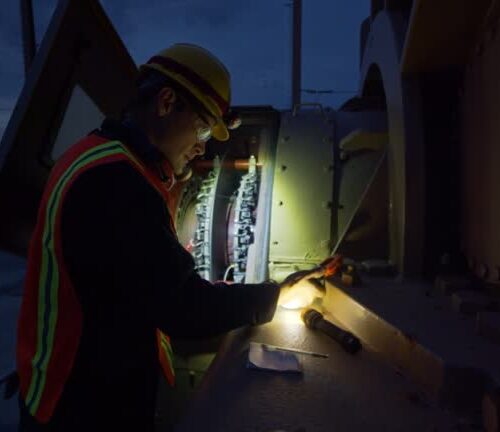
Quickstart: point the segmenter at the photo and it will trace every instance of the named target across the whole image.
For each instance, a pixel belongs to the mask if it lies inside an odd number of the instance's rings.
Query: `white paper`
[[[266,370],[270,370],[284,372],[302,372],[302,367],[297,355],[293,353],[282,351],[278,349],[270,347],[262,343],[250,342],[249,356],[248,361],[248,367]]]

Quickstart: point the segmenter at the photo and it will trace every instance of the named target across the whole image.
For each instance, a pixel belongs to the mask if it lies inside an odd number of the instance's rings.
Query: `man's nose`
[[[201,156],[205,154],[206,146],[206,141],[198,141],[195,146],[196,155],[197,155]]]

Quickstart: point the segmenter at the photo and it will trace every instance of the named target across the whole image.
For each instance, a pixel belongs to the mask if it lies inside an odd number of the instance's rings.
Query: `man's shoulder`
[[[102,222],[111,221],[115,223],[125,219],[129,220],[131,215],[135,215],[135,224],[141,225],[149,223],[152,219],[159,218],[166,221],[168,216],[168,212],[164,201],[158,193],[139,172],[128,163],[124,162],[116,162],[92,167],[80,175],[73,183],[65,194],[61,217],[65,222],[72,221],[69,225],[75,229],[81,225],[86,226],[93,225],[95,219]]]
[[[152,200],[156,201],[160,198],[155,190],[152,186],[139,170],[126,160],[118,160],[90,167],[76,177],[72,184],[67,192],[67,198],[97,201],[110,199],[114,201],[122,199],[129,200],[139,196],[141,200]]]
[[[106,139],[94,135],[90,135],[74,145],[73,154],[64,155],[70,160],[62,161],[62,165],[56,166],[53,174],[60,180],[73,171],[72,179],[65,193],[65,207],[71,207],[74,202],[79,206],[95,205],[100,207],[105,206],[125,206],[131,202],[141,203],[141,205],[157,208],[164,204],[163,199],[137,166],[125,152],[121,152],[120,148],[124,147],[123,143],[117,140]],[[120,147],[115,149],[113,145]],[[103,157],[110,154],[111,157]]]
[[[137,181],[143,177],[138,171],[137,167],[133,163],[125,144],[119,140],[108,138],[93,132],[92,133],[76,142],[64,152],[56,162],[52,170],[52,174],[58,177],[66,176],[78,180],[84,179],[86,182],[101,181],[107,177],[113,178],[117,176],[127,178],[135,178]]]
[[[92,133],[78,140],[64,151],[57,161],[56,165],[71,163],[76,160],[86,157],[90,154],[93,154],[92,158],[99,157],[106,157],[107,154],[118,153],[128,154],[127,147],[122,140],[108,137],[102,135],[97,131],[93,131]]]

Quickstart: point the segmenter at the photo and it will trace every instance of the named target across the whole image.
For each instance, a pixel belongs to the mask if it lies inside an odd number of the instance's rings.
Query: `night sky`
[[[103,6],[136,63],[141,64],[158,51],[176,42],[187,42],[199,44],[210,50],[226,64],[232,75],[234,105],[272,105],[277,108],[288,108],[290,104],[291,24],[290,0],[146,0],[101,0]],[[302,88],[348,92],[357,91],[359,75],[359,30],[361,22],[369,15],[369,0],[303,0],[303,45]],[[0,136],[2,135],[24,81],[19,0],[2,0],[0,12]],[[58,0],[33,0],[37,43],[41,41]],[[303,94],[303,101],[316,102],[336,107],[355,93],[323,95]]]

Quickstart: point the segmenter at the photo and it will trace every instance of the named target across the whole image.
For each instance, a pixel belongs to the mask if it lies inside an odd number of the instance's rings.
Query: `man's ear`
[[[177,97],[175,92],[172,88],[168,87],[163,87],[159,92],[157,98],[157,104],[156,108],[157,114],[161,117],[168,115],[172,112]]]

